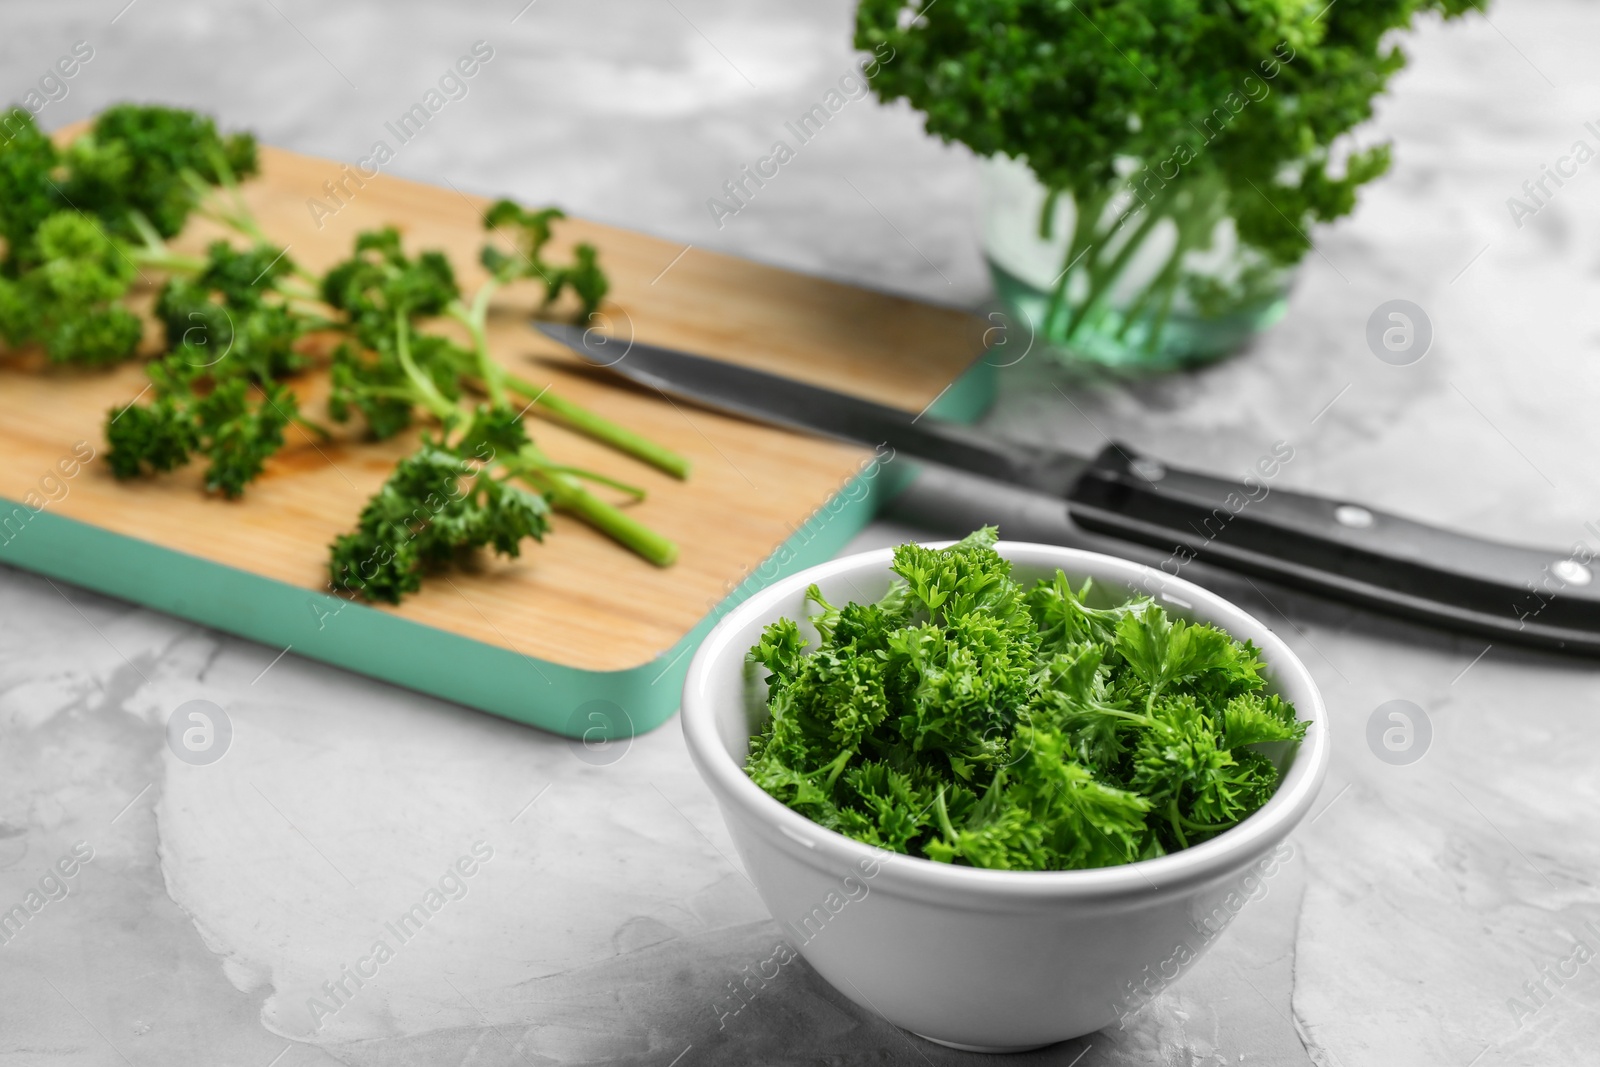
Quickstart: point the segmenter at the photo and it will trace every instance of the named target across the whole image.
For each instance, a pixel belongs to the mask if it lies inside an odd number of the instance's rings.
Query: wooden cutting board
[[[825,556],[869,518],[872,503],[889,485],[868,451],[731,418],[637,389],[589,368],[527,326],[538,294],[528,285],[505,290],[493,306],[488,333],[495,356],[517,373],[687,455],[695,468],[683,483],[551,422],[530,418],[530,431],[553,458],[643,486],[649,494],[632,513],[681,545],[677,564],[658,569],[568,516],[555,516],[552,533],[513,562],[485,555],[472,569],[447,571],[397,608],[348,603],[327,593],[327,548],[416,441],[414,434],[380,444],[363,441],[357,421],[328,442],[291,427],[288,444],[240,501],[202,493],[200,464],[168,476],[128,483],[113,480],[103,458],[105,412],[138,396],[148,381],[137,362],[103,373],[50,368],[26,354],[0,359],[0,494],[20,507],[0,506],[0,559],[518,719],[569,732],[594,716],[575,710],[598,699],[621,708],[615,729],[645,729],[671,714],[688,650],[732,597]],[[920,412],[939,399],[940,415],[971,418],[986,404],[981,324],[964,313],[831,282],[576,218],[559,226],[552,253],[560,261],[577,240],[595,243],[613,286],[603,313],[611,333],[760,367]],[[347,255],[355,233],[386,224],[398,225],[408,249],[445,250],[467,292],[481,282],[482,198],[384,176],[369,181],[319,224],[309,201],[332,204],[323,183],[342,177],[338,163],[263,148],[261,176],[245,184],[246,199],[264,228],[296,260],[317,272]],[[323,421],[324,373],[295,382],[306,414]],[[175,245],[197,251],[222,231],[198,219]]]

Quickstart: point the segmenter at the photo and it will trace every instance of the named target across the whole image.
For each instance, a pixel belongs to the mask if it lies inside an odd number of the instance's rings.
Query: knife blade
[[[750,419],[874,447],[884,445],[906,455],[1031,490],[1061,500],[1073,522],[1083,529],[1170,551],[1173,573],[1195,559],[1460,632],[1585,655],[1600,655],[1600,582],[1594,581],[1598,549],[1580,541],[1569,552],[1504,544],[1433,526],[1350,502],[1268,486],[1266,477],[1251,485],[1174,467],[1114,441],[1093,457],[1007,441],[961,426],[752,368],[635,342],[618,357],[618,342],[580,326],[539,322],[535,327],[591,363],[674,397]]]
[[[1086,467],[1086,460],[1068,453],[1017,445],[946,422],[920,418],[902,410],[793,379],[742,366],[647,345],[632,344],[621,357],[616,354],[617,342],[572,324],[536,322],[537,330],[564,344],[593,365],[607,368],[641,385],[734,415],[872,447],[886,444],[897,452],[1054,495],[1063,494]]]

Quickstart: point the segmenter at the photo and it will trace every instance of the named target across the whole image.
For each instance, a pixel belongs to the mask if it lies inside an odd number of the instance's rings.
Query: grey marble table
[[[711,799],[689,766],[675,722],[591,762],[565,741],[24,573],[0,570],[0,906],[20,901],[60,862],[74,873],[0,954],[0,1063],[95,1065],[527,1064],[952,1063],[977,1060],[912,1038],[852,1005],[799,963],[723,1026],[713,1005],[744,965],[766,957],[779,933],[744,877]],[[911,111],[857,100],[745,210],[718,228],[704,201],[847,68],[850,5],[691,0],[204,4],[174,0],[58,0],[0,8],[0,97],[19,98],[78,40],[94,54],[40,117],[51,128],[128,97],[206,107],[280,145],[352,161],[477,40],[495,50],[483,73],[393,161],[393,173],[542,202],[679,240],[962,306],[985,300],[971,157],[924,138]],[[1600,171],[1591,163],[1518,227],[1505,202],[1600,120],[1600,7],[1577,0],[1506,0],[1485,20],[1425,26],[1406,44],[1415,59],[1360,140],[1395,137],[1398,161],[1350,219],[1319,234],[1286,319],[1240,358],[1204,372],[1132,385],[1027,360],[1007,370],[992,429],[1091,448],[1107,435],[1217,473],[1240,472],[1277,440],[1295,447],[1282,480],[1502,537],[1564,546],[1596,535],[1600,373]],[[1542,1064],[1592,1062],[1600,1045],[1600,980],[1585,948],[1599,948],[1600,675],[1592,665],[1439,634],[1221,575],[1197,573],[1273,624],[1323,686],[1333,715],[1334,765],[1318,809],[1293,838],[1295,857],[1196,969],[1121,1029],[1016,1058],[1019,1064]],[[996,514],[1011,535],[1063,533],[1038,501],[983,497],[973,485],[929,479],[858,541],[874,545]],[[332,1015],[311,1008],[399,915],[476,849],[472,877],[445,881],[452,899]],[[1408,368],[1380,364],[1362,342],[1369,313],[1402,296],[1424,306],[1437,332],[1430,355]],[[193,698],[224,705],[236,730],[226,758],[205,768],[179,762],[162,741],[166,716]],[[1392,698],[1425,708],[1433,733],[1423,758],[1403,767],[1380,761],[1365,741],[1369,715]]]

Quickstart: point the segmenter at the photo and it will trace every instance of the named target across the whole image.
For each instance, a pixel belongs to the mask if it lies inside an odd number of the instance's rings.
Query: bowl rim
[[[721,745],[709,684],[730,656],[736,656],[742,672],[746,648],[732,648],[734,634],[755,618],[777,619],[777,604],[788,602],[812,583],[847,573],[889,567],[894,548],[884,548],[840,557],[790,575],[754,593],[725,616],[698,647],[686,672],[681,708],[682,726],[691,758],[724,807],[731,805],[787,852],[814,864],[828,857],[842,866],[893,870],[892,884],[926,895],[996,901],[1053,900],[1162,895],[1233,874],[1279,843],[1309,810],[1325,776],[1330,753],[1326,707],[1314,679],[1296,654],[1265,624],[1224,597],[1158,569],[1107,554],[1064,546],[1001,540],[994,547],[1010,560],[1059,568],[1072,577],[1090,576],[1144,589],[1242,640],[1254,641],[1276,687],[1310,725],[1289,770],[1268,802],[1240,823],[1210,840],[1164,856],[1109,867],[1046,871],[1010,871],[954,865],[882,850],[822,826],[764,792]],[[925,542],[928,547],[946,547],[954,541]]]

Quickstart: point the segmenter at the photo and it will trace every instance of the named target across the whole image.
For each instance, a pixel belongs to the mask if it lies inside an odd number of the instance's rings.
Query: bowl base
[[[1048,1047],[1059,1042],[1049,1042],[1012,1046],[994,1046],[966,1044],[932,1037],[911,1031],[915,1036],[946,1047],[962,1051],[991,1054],[1005,1054],[1026,1052]]]

